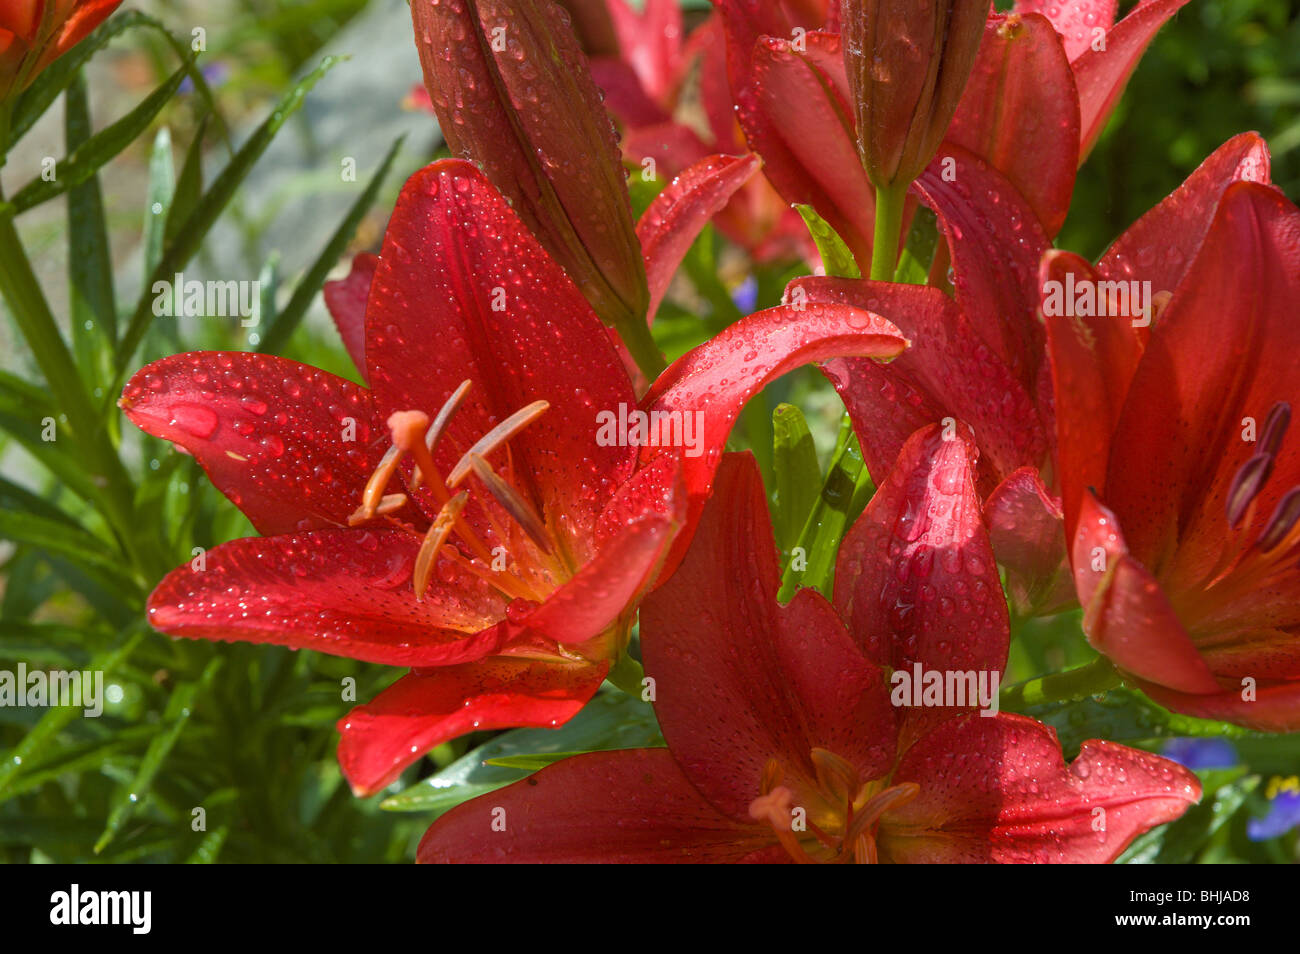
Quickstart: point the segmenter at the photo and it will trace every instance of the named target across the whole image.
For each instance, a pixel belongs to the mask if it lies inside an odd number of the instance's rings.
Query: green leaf
[[[68,193],[70,318],[75,356],[79,367],[95,382],[107,379],[116,332],[116,311],[111,254],[98,175],[93,173],[88,179]],[[78,73],[67,89],[65,99],[65,142],[69,154],[74,154],[91,136],[91,121],[84,78]]]
[[[896,270],[895,282],[923,285],[928,282],[929,270],[939,239],[936,214],[927,207],[919,206],[916,212]]]
[[[91,569],[129,589],[134,587],[131,575],[121,564],[120,558],[109,544],[76,526],[63,520],[55,520],[22,511],[0,511],[0,538],[35,547],[49,554],[65,556],[87,570]]]
[[[172,695],[162,717],[166,727],[155,736],[147,748],[133,779],[119,794],[109,815],[106,827],[94,846],[94,854],[100,854],[148,794],[156,774],[173,747],[190,718],[195,699],[199,691],[207,687],[223,662],[220,656],[210,661],[197,681],[182,683]]]
[[[73,78],[90,59],[113,39],[129,29],[143,27],[159,33],[183,63],[197,91],[211,112],[217,113],[216,103],[206,79],[191,57],[188,49],[155,18],[138,11],[128,10],[110,18],[87,37],[41,72],[17,102],[10,128],[9,142],[11,146],[25,134],[72,82]],[[228,135],[224,121],[216,114],[224,135]]]
[[[175,240],[180,224],[189,217],[201,198],[203,178],[202,165],[203,142],[211,117],[210,113],[204,115],[195,131],[176,182],[170,208],[167,212],[163,244],[170,244]]]
[[[59,732],[84,711],[79,707],[66,706],[50,708],[20,742],[0,763],[0,800],[10,797],[9,787],[20,773],[25,762],[30,762],[37,753],[44,750]],[[141,625],[117,647],[97,655],[86,668],[90,670],[103,670],[106,678],[122,665],[144,636],[145,630]]]
[[[151,290],[155,282],[168,280],[189,261],[238,188],[287,120],[301,107],[309,90],[343,58],[330,56],[325,58],[318,67],[302,79],[277,105],[270,115],[238,150],[176,231],[175,241],[168,245],[160,262],[145,285],[117,350],[116,359],[119,379],[114,383],[120,387],[125,371],[153,316]]]
[[[305,275],[299,281],[289,302],[270,327],[258,346],[258,351],[279,353],[300,322],[310,304],[320,290],[326,278],[346,249],[361,221],[373,203],[403,142],[404,136],[395,140],[380,165]]]
[[[820,254],[826,275],[838,277],[862,278],[860,269],[848,247],[829,224],[819,216],[812,206],[804,204],[795,204],[794,207],[802,217]]]
[[[638,698],[618,691],[602,691],[568,723],[556,729],[518,729],[507,732],[476,748],[434,775],[383,801],[381,807],[388,810],[442,813],[470,798],[495,790],[527,776],[531,766],[539,768],[548,760],[585,752],[662,746],[662,740],[652,707]],[[524,763],[507,765],[489,763],[523,758]]]
[[[787,602],[801,586],[815,588],[828,598],[832,597],[836,556],[843,535],[869,499],[874,490],[849,420],[846,414],[842,419],[838,445],[817,498],[787,562],[778,596],[779,601]]]
[[[192,854],[186,860],[186,864],[210,864],[215,863],[228,836],[230,830],[225,825],[206,834]]]
[[[171,100],[187,72],[183,66],[125,116],[89,138],[55,166],[56,176],[52,181],[38,177],[30,182],[11,198],[11,203],[18,212],[22,212],[59,195],[89,180],[97,170],[118,154],[136,139]]]
[[[149,278],[161,259],[163,251],[166,224],[176,189],[176,177],[173,159],[170,130],[164,125],[156,134],[150,155],[149,172],[144,219],[142,251],[144,262],[144,279]]]
[[[1137,692],[1125,688],[1111,689],[1100,697],[1091,697],[1077,701],[1025,707],[1024,714],[1043,722],[1056,730],[1067,757],[1073,758],[1084,740],[1097,738],[1130,743],[1175,737],[1258,738],[1260,733],[1226,723],[1199,719],[1166,710]]]
[[[802,412],[794,405],[780,404],[773,413],[775,491],[773,496],[774,525],[778,546],[788,552],[797,542],[799,534],[816,503],[822,478],[814,441]]]

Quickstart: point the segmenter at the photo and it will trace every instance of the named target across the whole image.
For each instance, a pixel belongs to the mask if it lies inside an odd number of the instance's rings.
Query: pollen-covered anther
[[[539,399],[518,410],[497,424],[470,447],[455,465],[447,478],[447,486],[454,490],[472,471],[471,457],[475,455],[486,458],[491,452],[510,440],[543,414],[549,407],[549,402]]]
[[[1279,501],[1256,545],[1264,552],[1268,553],[1281,547],[1284,541],[1288,542],[1288,549],[1297,542],[1295,533],[1300,517],[1300,487],[1290,489]]]
[[[426,534],[417,555],[413,575],[414,588],[417,599],[422,598],[430,582],[438,553],[449,537],[468,499],[468,492],[461,492],[447,502],[438,513]]]
[[[1240,466],[1229,487],[1225,503],[1226,515],[1230,528],[1237,529],[1243,525],[1251,525],[1255,500],[1271,475],[1276,461],[1276,457],[1290,423],[1291,411],[1288,402],[1276,402],[1270,410],[1265,422],[1256,453]]]
[[[482,456],[470,453],[470,464],[474,474],[494,498],[538,547],[548,554],[553,554],[554,548],[544,522],[529,503],[505,480],[496,473]]]

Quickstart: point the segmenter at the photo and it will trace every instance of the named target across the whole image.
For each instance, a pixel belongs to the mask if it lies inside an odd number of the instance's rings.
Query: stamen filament
[[[417,556],[413,576],[414,589],[417,599],[421,599],[429,584],[434,568],[437,555],[451,533],[468,499],[468,493],[462,492],[445,504],[435,518],[425,536]]]
[[[412,474],[410,483],[413,490],[419,488],[425,478],[426,470],[434,479],[442,494],[435,490],[435,494],[441,499],[442,495],[447,493],[446,487],[432,462],[432,453],[443,430],[462,402],[471,385],[471,379],[466,379],[446,401],[425,433],[425,446],[428,453],[417,460],[417,465]]]
[[[453,468],[447,479],[447,486],[453,490],[466,478],[472,469],[470,461],[471,454],[485,457],[502,444],[512,438],[544,413],[549,407],[549,403],[542,399],[531,403],[515,412],[496,425],[482,437],[464,454]]]
[[[554,552],[545,524],[529,503],[508,483],[493,471],[490,465],[478,454],[470,454],[470,462],[474,473],[496,500],[520,526],[540,549],[549,555]]]

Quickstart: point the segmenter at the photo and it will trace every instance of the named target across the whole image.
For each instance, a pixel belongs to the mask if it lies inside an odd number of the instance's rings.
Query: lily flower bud
[[[904,186],[918,176],[933,157],[954,114],[979,50],[989,6],[988,0],[844,0],[842,11],[845,61],[855,114],[859,154],[870,179],[877,188]]]
[[[553,258],[561,264],[605,323],[621,329],[644,328],[649,296],[641,248],[636,236],[617,136],[589,70],[567,12],[552,0],[413,0],[411,6],[416,40],[426,84],[445,139],[454,155],[475,161]]]

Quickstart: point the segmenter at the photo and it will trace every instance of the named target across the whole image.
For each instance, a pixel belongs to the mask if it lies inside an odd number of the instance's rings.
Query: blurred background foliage
[[[160,0],[136,4],[187,44],[195,23],[207,29],[207,50],[198,60],[217,112],[190,80],[98,175],[117,328],[104,340],[80,323],[86,303],[67,292],[87,266],[66,244],[98,226],[84,199],[57,198],[23,214],[18,229],[124,470],[133,521],[128,529],[105,517],[101,490],[77,483],[98,443],[41,442],[38,422],[48,413],[66,423],[11,324],[0,335],[0,668],[103,669],[120,694],[99,719],[81,718],[79,710],[0,707],[0,859],[7,861],[406,861],[435,814],[574,751],[653,744],[660,740],[648,706],[608,690],[563,730],[476,734],[438,748],[384,798],[355,800],[337,770],[334,722],[352,706],[342,689],[355,679],[355,701],[364,702],[400,673],[308,651],[167,639],[143,623],[143,600],[161,574],[204,548],[253,532],[245,519],[207,483],[194,461],[123,424],[112,402],[122,382],[111,356],[154,268],[177,243],[177,230],[245,150],[253,132],[324,54],[364,51],[348,76],[380,76],[392,95],[329,100],[341,138],[307,107],[288,116],[280,135],[303,146],[293,157],[260,152],[222,204],[218,223],[189,266],[227,276],[233,261],[267,287],[263,326],[254,334],[227,320],[152,321],[125,370],[179,350],[262,347],[355,378],[316,294],[327,270],[342,274],[347,252],[375,248],[403,176],[439,153],[432,119],[402,101],[418,77],[404,0]],[[1193,0],[1149,50],[1103,139],[1082,171],[1061,245],[1094,257],[1126,226],[1171,190],[1212,150],[1238,131],[1259,129],[1274,147],[1274,178],[1294,199],[1300,190],[1300,11],[1291,0]],[[1207,799],[1187,817],[1142,839],[1126,856],[1133,861],[1296,861],[1291,782],[1300,771],[1300,738],[1257,738],[1234,728],[1178,718],[1122,690],[1076,706],[1044,707],[1032,713],[1057,727],[1068,756],[1092,733],[1180,756],[1201,771]],[[853,483],[862,464],[837,428],[842,407],[816,373],[789,375],[750,403],[732,443],[755,451],[774,490],[782,485],[773,463],[802,468],[813,499],[773,498],[778,534],[787,550],[809,507],[823,507],[829,526],[850,522],[870,492],[815,499],[827,470]],[[777,263],[756,271],[710,228],[696,243],[654,330],[671,358],[752,309],[774,304],[798,265]],[[95,130],[126,114],[178,69],[177,51],[156,29],[126,30],[90,62],[88,103]],[[1076,614],[1018,623],[1007,679],[1014,682],[1091,660]],[[37,157],[69,149],[62,106],[51,109],[0,171],[8,197],[29,181]],[[339,185],[339,148],[364,155],[354,183]],[[633,178],[633,204],[643,208],[659,185]],[[416,133],[394,154],[393,130]],[[185,169],[202,162],[199,183]],[[685,3],[697,18],[708,4]],[[393,121],[375,132],[374,116]]]

